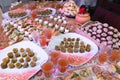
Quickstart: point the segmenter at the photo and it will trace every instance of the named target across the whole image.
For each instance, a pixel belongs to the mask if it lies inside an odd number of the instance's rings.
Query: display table
[[[32,67],[24,69],[24,68],[17,69],[15,68],[11,69],[7,68],[3,69],[0,67],[4,74],[3,75],[0,71],[0,79],[5,80],[13,79],[16,80],[47,80],[70,80],[71,78],[75,78],[78,80],[93,80],[102,79],[104,78],[106,80],[111,78],[116,80],[120,80],[120,73],[118,68],[120,68],[119,61],[120,61],[119,57],[115,56],[111,57],[112,53],[114,53],[119,56],[120,56],[120,32],[107,24],[108,23],[101,23],[97,21],[89,21],[83,24],[76,22],[74,18],[69,18],[58,13],[60,7],[57,6],[57,4],[61,5],[62,7],[63,3],[57,2],[47,2],[43,3],[35,2],[27,2],[29,3],[22,4],[19,8],[25,9],[26,11],[26,16],[11,18],[8,13],[9,18],[4,18],[3,22],[3,26],[0,26],[0,32],[3,34],[0,34],[0,38],[4,37],[0,41],[1,42],[3,42],[0,46],[1,49],[0,54],[8,54],[9,51],[13,50],[13,54],[14,52],[14,48],[26,48],[24,49],[29,48],[33,50],[38,57],[38,61],[37,62],[36,67]],[[78,43],[84,43],[84,47],[86,51],[81,52],[81,46],[80,49],[76,54],[76,49],[75,51],[67,50],[69,51],[63,50],[61,49],[59,58],[67,58],[69,62],[69,65],[65,73],[62,73],[62,74],[58,72],[58,66],[54,67],[51,78],[46,78],[41,68],[42,65],[49,60],[51,51],[55,51],[59,49],[57,48],[56,50],[55,46],[59,46],[61,48],[60,44],[63,39],[64,41],[66,37],[66,39],[70,38],[73,39],[73,43],[75,38],[76,41],[78,37],[79,38]],[[91,49],[87,51],[86,45],[90,45]],[[12,69],[15,73],[18,69],[18,73],[11,74]],[[102,54],[102,58],[100,60],[99,58],[100,54]],[[3,60],[4,55],[0,58],[2,62]],[[73,77],[74,74],[77,74],[77,77]],[[72,49],[77,47],[76,46],[72,46]],[[104,76],[103,74],[105,74],[110,77],[108,77]],[[34,11],[38,12],[38,14],[34,13]],[[82,73],[85,69],[86,73]],[[43,35],[45,38],[47,39],[43,39]],[[11,71],[9,71],[5,69],[9,69]],[[64,49],[69,48],[71,47],[67,47]],[[23,54],[22,51],[19,53]],[[41,44],[41,42],[42,38],[43,40]],[[49,12],[44,12],[44,11],[48,11]],[[69,45],[69,41],[68,39],[68,43]],[[51,13],[56,12],[53,14]],[[27,13],[32,13],[30,14]],[[111,31],[114,30],[113,32]],[[2,35],[7,35],[5,36]],[[44,44],[45,41],[45,46]]]

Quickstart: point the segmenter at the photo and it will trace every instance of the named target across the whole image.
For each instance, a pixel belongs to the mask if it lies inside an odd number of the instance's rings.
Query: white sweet
[[[98,28],[97,33],[101,33],[103,31],[99,29]]]
[[[20,26],[22,24],[22,20],[21,19],[18,23]]]
[[[50,19],[53,19],[53,16],[51,14]]]
[[[106,23],[103,24],[104,27],[108,27],[108,24]]]
[[[91,36],[95,39],[96,39],[96,36]]]
[[[35,21],[38,22],[39,20],[39,18],[35,18]]]
[[[106,28],[102,29],[105,31],[103,32],[108,32],[108,29]]]
[[[95,39],[99,42],[101,41],[99,39]]]
[[[91,31],[93,30],[89,29],[90,32],[93,32]]]
[[[48,26],[51,27],[54,25],[51,23],[49,23]]]
[[[65,20],[65,17],[62,17],[62,20]]]
[[[113,37],[109,36],[105,39],[110,40],[112,40],[112,38]]]
[[[58,22],[62,22],[62,19],[58,19]]]
[[[29,34],[26,30],[25,32],[25,36],[28,36]]]
[[[70,31],[67,29],[65,29],[65,33],[68,33]]]
[[[44,25],[47,25],[48,23],[48,21],[44,21]]]
[[[108,34],[113,35],[113,32],[111,31],[109,31]]]
[[[14,22],[10,22],[11,25],[14,25]]]
[[[93,31],[96,31],[98,29],[95,27],[93,27]]]
[[[40,25],[43,21],[42,19],[39,19],[39,20]]]
[[[116,38],[119,36],[116,34],[112,35]]]
[[[56,18],[60,19],[62,17],[59,16]]]
[[[98,33],[96,36],[100,38],[101,37]]]
[[[29,40],[33,40],[32,37],[32,35],[28,35]]]
[[[25,30],[21,28],[19,31],[21,32]]]
[[[18,24],[14,24],[14,28],[17,28],[18,26]]]
[[[67,24],[67,21],[65,20],[64,19],[63,24]]]
[[[115,29],[111,26],[109,26],[109,29]]]
[[[64,27],[61,26],[60,29],[60,31],[64,31]]]
[[[55,28],[55,29],[59,29],[59,27],[56,23]]]
[[[108,35],[105,33],[100,34],[105,37]]]
[[[92,32],[92,34],[96,34],[96,32]]]
[[[100,25],[98,25],[99,30],[101,28],[103,27]]]
[[[101,38],[101,40],[107,40],[105,38]]]
[[[112,40],[115,44],[116,40],[116,39],[112,39]]]
[[[116,29],[114,29],[114,32],[118,32],[118,30]]]
[[[24,34],[25,34],[25,31],[24,30],[19,33]]]
[[[54,18],[54,21],[57,21],[57,18]]]
[[[118,64],[117,65],[120,67],[120,61],[116,63]]]
[[[88,33],[89,36],[91,36],[91,33]]]
[[[18,27],[18,31],[19,30],[23,27],[19,25]]]

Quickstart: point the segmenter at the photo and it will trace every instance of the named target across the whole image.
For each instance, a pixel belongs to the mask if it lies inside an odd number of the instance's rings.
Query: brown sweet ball
[[[60,44],[64,44],[64,40],[63,42],[62,40]]]
[[[9,63],[8,67],[9,65],[9,69],[10,67],[11,69],[15,67],[14,63]]]
[[[31,58],[28,56],[25,58],[26,62],[30,62]]]
[[[80,45],[84,45],[84,42],[82,41],[81,40]]]
[[[75,44],[79,44],[79,41],[76,41]]]
[[[27,63],[26,61],[23,65],[23,68],[25,68],[29,67],[28,61]]]
[[[30,48],[26,48],[26,52],[30,52],[32,50]]]
[[[62,45],[61,50],[62,52],[66,52],[66,48],[63,46]]]
[[[7,67],[7,63],[3,62],[1,64],[1,68],[4,69],[8,68]]]
[[[75,38],[72,38],[72,41],[75,41]]]
[[[79,51],[78,48],[74,48],[74,52],[77,53]]]
[[[10,52],[7,54],[9,58],[13,58],[13,54],[14,53]]]
[[[74,48],[75,46],[75,48],[79,48],[79,44],[75,44]]]
[[[12,63],[16,63],[17,62],[17,58],[12,58],[11,61]]]
[[[87,44],[86,47],[86,51],[89,52],[90,52],[91,48],[90,44]]]
[[[33,62],[30,62],[31,67],[35,67],[36,66],[36,62],[35,61],[31,61]]]
[[[80,47],[80,53],[84,53],[85,51],[85,47]]]
[[[80,41],[80,38],[77,38],[76,41]]]
[[[73,48],[69,47],[68,46],[68,51],[69,53],[73,53]]]
[[[38,61],[37,56],[33,56],[32,60],[35,61],[37,61],[37,59]]]
[[[25,51],[24,48],[20,48],[20,52],[24,52]]]
[[[25,59],[21,58],[20,57],[19,62],[23,63],[25,61],[23,60]]]
[[[59,51],[60,50],[60,46],[56,45],[55,47],[56,48],[54,49]]]
[[[22,54],[22,57],[26,57],[27,55],[24,51]]]
[[[22,64],[20,63],[16,63],[16,66],[19,70],[22,66]]]
[[[71,41],[71,38],[66,39],[69,41]]]
[[[69,43],[65,43],[65,48],[68,48],[69,47]]]
[[[69,47],[73,48],[74,47],[74,43],[71,42],[69,45]]]
[[[67,39],[65,38],[62,40],[67,41]]]
[[[16,53],[18,52],[18,48],[13,48],[13,52]]]
[[[17,57],[20,57],[20,53],[15,53],[16,58]]]
[[[5,63],[9,63],[10,61],[11,60],[7,57],[5,58],[4,58],[1,60]]]
[[[32,57],[36,54],[32,51],[31,51],[27,53],[29,54],[28,55],[31,57]]]

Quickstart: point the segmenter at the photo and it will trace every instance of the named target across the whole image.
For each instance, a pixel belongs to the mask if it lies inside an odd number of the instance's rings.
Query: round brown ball
[[[28,55],[26,53],[22,53],[22,57],[26,57]]]
[[[16,58],[17,57],[20,57],[20,53],[15,53]]]
[[[1,60],[5,63],[9,63],[10,61],[11,60],[7,57],[5,58],[4,58]]]
[[[55,47],[56,48],[54,49],[59,51],[60,50],[60,46],[56,45]]]
[[[27,68],[29,66],[28,62],[26,62],[23,64],[23,68]]]
[[[87,43],[86,50],[88,52],[90,52],[91,48],[92,47],[88,44]]]
[[[13,58],[11,59],[12,63],[16,63],[17,62],[17,58]]]
[[[30,52],[32,50],[30,48],[26,48],[26,52]]]
[[[23,60],[25,59],[21,58],[20,57],[19,62],[23,63],[25,61]]]
[[[9,58],[13,58],[13,56],[14,56],[12,52],[10,52],[7,54]]]
[[[34,53],[35,52],[32,51],[28,52],[28,55],[31,57],[35,56],[34,55]]]
[[[31,67],[35,67],[36,66],[36,62],[34,61],[33,61],[30,63]]]
[[[16,63],[16,66],[18,69],[22,67],[22,64],[20,63]]]
[[[13,48],[13,52],[16,53],[18,52],[18,48]]]
[[[36,56],[33,56],[32,60],[35,61],[37,61],[38,60]]]
[[[24,48],[20,48],[20,52],[24,52],[25,51]]]
[[[2,69],[6,69],[7,67],[7,63],[3,63],[5,62],[1,63],[1,67]]]
[[[25,58],[26,62],[30,62],[31,60],[32,59],[28,56]]]
[[[8,67],[9,65],[9,69],[10,67],[11,69],[15,67],[14,63],[9,63]]]

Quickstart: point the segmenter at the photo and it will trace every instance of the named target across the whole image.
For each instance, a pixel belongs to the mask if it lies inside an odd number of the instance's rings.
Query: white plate
[[[7,53],[11,51],[12,51],[13,48],[18,48],[18,49],[22,48],[26,48],[24,49],[29,48],[34,52],[35,52],[35,56],[36,55],[38,59],[36,63],[37,65],[34,67],[30,67],[30,66],[27,68],[23,68],[17,69],[18,68],[9,69],[11,68],[2,69],[0,66],[0,73],[19,73],[26,72],[30,70],[35,69],[39,70],[40,69],[42,64],[46,62],[48,60],[48,56],[46,52],[44,50],[34,43],[29,41],[24,41],[17,43],[4,49],[1,51],[0,52],[0,65],[2,63],[2,59],[6,57],[7,57]]]
[[[91,45],[91,49],[90,52],[85,51],[84,53],[79,53],[81,52],[75,53],[69,53],[67,52],[62,54],[68,55],[66,54],[68,54],[75,57],[77,56],[80,60],[81,58],[81,62],[78,60],[79,63],[77,64],[70,64],[74,66],[85,64],[83,63],[85,63],[90,60],[93,56],[97,54],[98,50],[98,48],[96,44],[92,41],[89,39],[85,37],[80,35],[81,34],[73,33],[68,33],[64,34],[61,34],[51,39],[50,43],[49,43],[48,47],[50,50],[54,50],[56,45],[59,45],[61,41],[65,38],[80,38],[81,41],[84,41],[85,44],[90,44]],[[76,61],[77,63],[77,59],[75,59]]]
[[[45,8],[45,10],[48,9],[48,10],[52,10],[52,13],[48,15],[44,15],[47,16],[55,15],[56,11],[56,9],[54,8]],[[44,16],[42,15],[37,15],[40,16]]]

